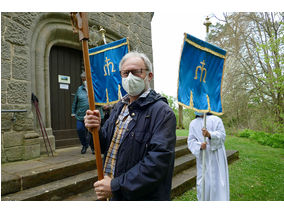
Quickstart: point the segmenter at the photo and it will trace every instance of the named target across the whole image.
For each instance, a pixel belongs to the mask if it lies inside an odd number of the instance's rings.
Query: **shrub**
[[[274,148],[284,148],[284,135],[283,133],[275,134],[268,133],[261,131],[255,131],[247,129],[245,129],[238,133],[239,136],[242,137],[248,138],[258,142],[259,144],[270,146]]]
[[[253,132],[254,131],[247,129],[245,129],[243,130],[237,134],[239,135],[237,136],[242,137],[249,138]]]
[[[284,148],[284,134],[274,134],[272,135],[271,135],[270,139],[273,140],[273,143],[272,147],[275,148]]]

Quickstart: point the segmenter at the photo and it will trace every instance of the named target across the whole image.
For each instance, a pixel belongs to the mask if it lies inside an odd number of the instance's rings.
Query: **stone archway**
[[[48,134],[51,139],[53,150],[55,147],[55,140],[53,134],[52,136],[51,121],[50,96],[49,56],[51,48],[55,45],[63,46],[71,48],[80,50],[81,46],[78,39],[78,35],[73,33],[71,24],[70,19],[68,14],[56,13],[50,13],[41,15],[38,21],[34,28],[33,33],[31,37],[30,61],[31,81],[31,91],[38,97],[39,101],[39,108]],[[35,129],[40,129],[37,125],[36,119],[34,114]],[[45,152],[44,145],[41,145],[41,152]]]

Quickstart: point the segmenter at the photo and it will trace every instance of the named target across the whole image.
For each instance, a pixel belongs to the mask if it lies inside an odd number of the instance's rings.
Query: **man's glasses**
[[[131,71],[132,75],[140,77],[140,75],[141,75],[143,71],[148,71],[148,69],[139,69],[135,70],[121,70],[120,73],[121,77],[124,78],[128,77],[128,76]]]

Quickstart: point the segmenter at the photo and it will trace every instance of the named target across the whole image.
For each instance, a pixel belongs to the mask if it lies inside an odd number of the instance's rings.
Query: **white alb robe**
[[[206,138],[207,142],[206,149],[206,159],[205,182],[205,194],[204,198],[208,201],[229,201],[230,197],[229,192],[229,184],[228,167],[225,148],[224,145],[226,135],[224,127],[222,120],[218,117],[213,115],[206,115],[206,128],[211,135],[211,139]],[[188,141],[188,148],[196,158],[197,174],[197,179],[196,183],[197,187],[197,196],[198,200],[201,200],[202,186],[202,155],[201,144],[204,140],[204,136],[202,134],[203,122],[203,118],[198,117],[190,123]]]

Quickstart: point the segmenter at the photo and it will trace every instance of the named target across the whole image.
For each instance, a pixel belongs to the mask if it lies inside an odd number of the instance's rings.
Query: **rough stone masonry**
[[[53,150],[55,149],[55,139],[52,132],[50,111],[49,84],[48,80],[49,64],[49,51],[53,45],[60,45],[81,50],[79,39],[72,31],[69,13],[57,13],[3,12],[1,14],[1,104],[2,110],[26,110],[26,112],[1,112],[1,163],[37,158],[45,152],[45,148],[34,108],[31,102],[31,93],[34,92],[39,97],[40,109],[44,122]],[[129,12],[122,12],[106,13],[103,12],[99,13],[88,13],[89,21],[89,30],[95,34],[95,41],[90,40],[89,45],[92,47],[102,44],[97,40],[100,36],[97,30],[99,26],[103,26],[106,30],[106,37],[109,42],[125,37],[129,38],[131,50],[137,50],[145,53],[152,59],[151,21],[154,14],[150,12],[143,12],[139,13]]]

